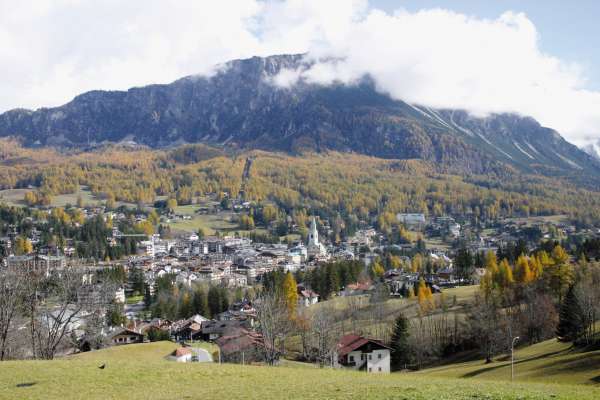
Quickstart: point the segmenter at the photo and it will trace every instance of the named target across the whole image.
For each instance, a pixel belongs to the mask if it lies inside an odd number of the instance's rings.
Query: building
[[[171,358],[173,361],[180,362],[191,362],[192,360],[192,352],[190,348],[186,347],[181,347],[177,349],[171,354]]]
[[[316,221],[314,217],[311,218],[311,224],[308,236],[307,252],[308,258],[316,258],[328,255],[325,247],[319,240],[319,235],[316,224]]]
[[[64,256],[38,255],[23,255],[19,256],[9,256],[7,259],[7,263],[8,267],[20,269],[34,269],[38,271],[44,271],[46,275],[55,270],[63,270],[66,266],[66,260]]]
[[[317,303],[319,299],[319,295],[310,289],[306,289],[303,285],[298,285],[298,305],[301,307],[308,307]]]
[[[424,214],[420,213],[399,213],[396,217],[398,221],[408,227],[421,227],[425,224],[426,220]]]
[[[144,337],[142,333],[129,329],[125,328],[120,328],[110,335],[109,340],[112,345],[120,345],[136,343],[143,343]]]
[[[390,373],[391,348],[385,345],[380,340],[366,338],[358,335],[351,334],[342,337],[337,346],[337,367],[366,371],[372,373]]]

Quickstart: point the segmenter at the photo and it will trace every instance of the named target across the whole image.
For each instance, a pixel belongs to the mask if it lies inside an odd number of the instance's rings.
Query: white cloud
[[[310,58],[336,57],[337,63],[318,63],[306,71],[287,71],[274,79],[278,85],[289,85],[299,79],[326,84],[335,80],[350,83],[368,73],[373,77],[379,89],[397,98],[434,107],[464,108],[478,115],[494,112],[511,111],[529,115],[558,130],[575,143],[584,144],[600,137],[600,93],[585,89],[585,77],[579,67],[541,52],[538,45],[538,33],[533,23],[523,14],[508,12],[493,20],[478,19],[440,9],[425,10],[414,13],[399,10],[392,14],[369,8],[366,0],[298,0],[276,1],[244,0],[195,1],[128,0],[30,0],[22,1],[0,0],[0,72],[4,79],[0,94],[0,110],[19,106],[32,107],[59,105],[82,91],[94,89],[120,89],[158,82],[168,82],[188,74],[209,74],[216,63],[256,55],[309,52]]]

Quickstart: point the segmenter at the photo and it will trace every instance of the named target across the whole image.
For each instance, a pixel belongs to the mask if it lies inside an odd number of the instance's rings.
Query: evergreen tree
[[[204,289],[199,288],[194,292],[193,301],[193,311],[195,314],[199,314],[205,317],[209,315],[210,311],[209,309],[207,295]]]
[[[215,318],[217,314],[221,313],[221,292],[218,287],[214,286],[209,287],[207,303],[208,301],[208,307],[210,314],[210,318]]]
[[[230,303],[229,298],[229,294],[226,288],[225,287],[221,287],[219,288],[220,302],[220,312],[228,311]]]
[[[458,250],[455,262],[456,268],[457,273],[460,278],[466,280],[470,279],[474,271],[473,257],[468,249],[463,247]]]
[[[411,349],[409,343],[409,321],[402,313],[396,318],[391,339],[391,346],[392,350],[391,357],[391,366],[393,370],[399,370],[405,368],[411,361]]]
[[[583,334],[584,328],[584,314],[575,294],[574,287],[570,286],[564,299],[560,307],[559,314],[559,321],[556,334],[559,341],[568,342],[574,342]]]
[[[181,319],[185,319],[191,317],[193,313],[192,300],[190,293],[186,291],[181,295],[178,307],[178,317]]]

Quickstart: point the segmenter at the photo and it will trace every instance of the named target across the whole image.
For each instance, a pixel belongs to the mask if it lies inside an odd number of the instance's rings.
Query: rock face
[[[596,176],[600,174],[600,164],[594,158],[565,141],[557,132],[543,127],[533,119],[510,114],[492,115],[486,118],[476,118],[463,111],[451,110],[436,110],[395,100],[377,91],[368,77],[354,86],[337,85],[321,86],[300,83],[290,88],[274,86],[272,78],[283,69],[297,69],[305,62],[300,54],[231,61],[210,78],[189,76],[165,85],[154,85],[122,91],[93,91],[80,95],[61,107],[40,109],[35,111],[16,109],[0,115],[0,136],[17,136],[23,138],[26,144],[74,146],[89,146],[104,142],[133,141],[153,147],[160,147],[197,142],[292,152],[307,150],[328,150],[349,151],[387,158],[417,158],[429,161],[443,168],[471,172],[484,172],[509,165],[523,171],[569,174],[583,171]]]

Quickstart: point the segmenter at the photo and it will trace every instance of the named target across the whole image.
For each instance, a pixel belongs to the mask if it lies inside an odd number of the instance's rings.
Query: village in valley
[[[36,270],[43,275],[62,277],[75,269],[81,281],[75,291],[78,301],[65,301],[64,308],[50,309],[45,317],[54,319],[54,330],[61,331],[50,356],[160,340],[171,340],[181,345],[168,358],[180,362],[281,363],[284,359],[377,372],[390,372],[393,326],[400,309],[416,318],[450,311],[465,316],[466,304],[486,276],[488,253],[514,259],[542,247],[550,253],[559,242],[574,249],[599,238],[598,228],[571,226],[563,216],[518,218],[482,222],[472,215],[426,215],[422,213],[397,213],[393,222],[393,233],[387,235],[365,221],[350,236],[340,239],[331,228],[331,221],[318,215],[318,210],[308,218],[308,226],[301,227],[286,219],[284,230],[277,222],[256,227],[253,216],[265,212],[241,197],[232,200],[224,192],[210,202],[193,206],[193,214],[179,214],[172,204],[157,209],[120,207],[111,209],[103,205],[72,205],[40,211],[59,220],[68,216],[76,231],[92,222],[104,224],[107,235],[101,239],[109,255],[111,248],[128,249],[104,260],[81,256],[79,233],[56,240],[48,221],[29,217],[12,224],[5,223],[5,236],[0,238],[2,268],[12,271]],[[230,226],[239,225],[240,230],[214,231],[209,235],[201,228],[177,229],[177,221],[190,221],[200,215],[226,219]],[[265,293],[285,295],[287,310],[281,310]],[[32,354],[19,353],[17,340],[12,357],[28,357]],[[433,362],[431,354],[419,358],[418,363]],[[272,331],[264,331],[267,323]]]

